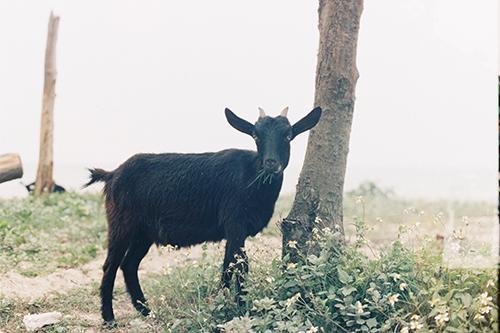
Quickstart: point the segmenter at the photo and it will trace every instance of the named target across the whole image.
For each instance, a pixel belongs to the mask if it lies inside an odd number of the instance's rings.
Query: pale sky
[[[226,123],[223,111],[226,106],[247,120],[256,121],[259,105],[272,115],[288,105],[291,120],[296,121],[313,108],[315,67],[318,43],[317,20],[317,1],[159,1],[14,1],[0,0],[0,114],[0,153],[15,152],[20,153],[25,165],[25,182],[34,180],[38,152],[44,54],[49,10],[61,16],[57,54],[58,67],[57,96],[55,110],[55,178],[63,185],[75,188],[85,182],[85,167],[98,166],[112,169],[137,152],[194,152],[215,151],[227,148],[254,148],[251,138],[237,132]],[[369,179],[393,188],[401,195],[496,200],[497,140],[497,6],[496,1],[446,0],[365,0],[358,46],[359,78],[346,180],[347,189]],[[284,191],[293,191],[303,160],[307,136],[303,135],[293,142],[290,166],[285,173]],[[22,191],[17,181],[0,185],[0,197]]]

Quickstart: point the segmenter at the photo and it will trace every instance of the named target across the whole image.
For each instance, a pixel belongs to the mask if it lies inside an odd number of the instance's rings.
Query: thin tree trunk
[[[49,20],[45,59],[44,84],[41,123],[39,159],[37,174],[35,185],[35,194],[39,195],[44,192],[51,192],[54,185],[53,176],[53,129],[54,131],[53,117],[55,97],[55,88],[57,71],[56,70],[56,48],[59,20],[59,16],[54,16],[51,11]]]
[[[315,106],[320,106],[323,110],[320,123],[310,131],[305,159],[297,187],[297,191],[291,212],[282,224],[283,238],[283,255],[290,254],[293,259],[299,253],[308,249],[307,243],[314,227],[328,227],[339,232],[342,240],[344,236],[343,219],[343,197],[344,181],[355,97],[355,87],[359,75],[356,66],[356,51],[360,19],[363,7],[363,0],[319,0],[319,27],[320,37],[316,78]],[[288,245],[290,240],[297,241],[298,251]]]
[[[5,154],[0,156],[0,183],[1,183],[15,179],[21,178],[23,176],[23,172],[22,163],[19,155],[15,154]]]

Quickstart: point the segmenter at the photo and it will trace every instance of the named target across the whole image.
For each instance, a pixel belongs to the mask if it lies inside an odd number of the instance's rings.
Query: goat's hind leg
[[[125,238],[119,238],[112,234],[110,234],[108,238],[108,252],[103,268],[103,276],[100,289],[101,305],[101,314],[106,326],[115,327],[113,308],[112,305],[113,289],[117,271],[128,247],[128,240]]]
[[[145,316],[149,315],[150,311],[146,304],[146,300],[140,285],[138,277],[138,270],[140,262],[144,258],[152,244],[152,242],[144,237],[140,236],[133,241],[131,243],[121,264],[121,268],[123,272],[126,286],[133,305],[138,312]]]

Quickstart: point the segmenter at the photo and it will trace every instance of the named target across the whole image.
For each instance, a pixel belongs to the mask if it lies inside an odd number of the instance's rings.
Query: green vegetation
[[[103,249],[105,238],[105,222],[102,199],[100,195],[67,193],[38,197],[31,197],[20,199],[0,200],[0,274],[12,269],[26,276],[35,276],[52,272],[58,268],[66,268],[78,266],[94,258]]]
[[[321,247],[320,255],[307,255],[300,264],[289,263],[276,257],[271,261],[265,249],[252,258],[252,268],[246,288],[247,307],[241,311],[234,306],[233,295],[230,291],[218,289],[219,265],[210,258],[191,266],[184,267],[162,278],[147,288],[148,294],[160,295],[152,300],[155,321],[168,332],[211,332],[217,327],[230,332],[492,332],[496,329],[498,308],[493,298],[496,293],[496,271],[492,269],[449,269],[443,264],[440,245],[432,239],[426,239],[417,250],[397,240],[374,258],[367,257],[362,248],[363,242],[345,246],[339,245],[337,235],[329,229],[315,231],[315,240]],[[364,234],[358,234],[359,239],[365,239]]]
[[[111,332],[213,332],[217,330],[230,332],[494,332],[497,326],[498,308],[494,299],[497,289],[496,271],[492,268],[481,269],[452,267],[446,263],[446,244],[435,236],[444,232],[451,214],[456,222],[455,228],[465,228],[454,236],[466,255],[477,249],[480,236],[492,234],[476,228],[486,216],[492,221],[496,205],[487,203],[467,203],[402,199],[388,191],[367,183],[346,195],[344,212],[348,244],[344,246],[338,244],[338,235],[329,229],[315,230],[314,239],[322,250],[316,255],[310,254],[296,264],[280,258],[278,221],[285,217],[291,206],[293,196],[280,197],[271,226],[249,242],[250,272],[246,285],[246,307],[239,310],[234,304],[234,290],[220,290],[219,285],[222,250],[212,251],[203,245],[202,258],[167,270],[162,274],[143,275],[142,282],[152,310],[151,317],[142,318],[132,308],[119,276],[115,297],[115,305],[119,327]],[[0,201],[0,275],[11,270],[30,276],[42,276],[58,268],[77,267],[104,252],[106,228],[101,195],[66,193],[37,198],[16,199]],[[22,317],[29,313],[61,311],[65,316],[63,321],[42,331],[47,332],[83,332],[100,327],[98,281],[63,294],[56,294],[29,302],[19,299],[0,298],[0,330],[7,332],[23,331]],[[180,255],[175,252],[166,253],[165,257]]]

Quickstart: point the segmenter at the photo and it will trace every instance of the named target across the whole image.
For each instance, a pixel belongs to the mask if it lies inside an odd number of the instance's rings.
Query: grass
[[[481,294],[487,291],[488,297],[496,292],[496,280],[493,269],[452,268],[443,261],[443,247],[435,241],[435,236],[446,231],[445,225],[453,214],[457,226],[466,220],[471,226],[485,216],[490,218],[496,214],[494,204],[478,202],[457,202],[402,199],[385,190],[361,187],[345,196],[344,215],[347,234],[351,245],[345,250],[343,259],[336,259],[326,241],[324,264],[307,259],[304,265],[282,270],[287,263],[280,260],[279,240],[269,242],[279,235],[279,220],[285,217],[292,205],[293,195],[282,196],[279,200],[270,226],[259,236],[250,241],[249,252],[251,269],[248,279],[248,307],[242,310],[234,307],[234,291],[220,290],[218,286],[222,253],[205,251],[201,259],[161,274],[150,274],[141,280],[152,309],[152,317],[141,319],[131,307],[122,283],[118,284],[115,294],[115,307],[120,325],[114,332],[211,332],[221,324],[231,332],[315,331],[310,327],[325,328],[335,324],[353,331],[368,325],[382,332],[411,328],[413,315],[419,315],[418,325],[423,325],[422,332],[491,332],[496,322],[497,306],[481,304]],[[103,253],[105,241],[105,220],[101,195],[66,193],[34,198],[0,200],[0,275],[11,270],[30,276],[41,276],[60,268],[77,267]],[[30,302],[0,297],[0,332],[23,332],[22,316],[29,313],[61,311],[65,316],[63,321],[42,331],[47,332],[84,332],[100,326],[98,285],[94,283],[60,295],[55,295]],[[370,313],[351,322],[351,311],[360,305],[372,306]],[[366,290],[373,288],[379,291],[383,312],[374,305]],[[440,327],[435,317],[446,312],[450,320]],[[396,307],[391,307],[389,298],[397,293],[401,294]],[[398,289],[403,282],[411,286],[412,295]],[[366,256],[366,246],[371,245],[376,248],[376,255]],[[486,306],[491,307],[482,319],[477,317]],[[403,280],[396,281],[389,273],[398,273]],[[415,235],[419,235],[418,242],[411,243]],[[428,302],[437,302],[433,309]],[[475,235],[466,231],[467,236]]]
[[[0,274],[13,269],[26,276],[37,276],[52,272],[58,268],[69,268],[79,266],[96,257],[103,249],[105,238],[105,221],[101,196],[94,194],[63,193],[39,197],[31,197],[20,199],[0,200]]]
[[[87,194],[66,193],[47,196],[18,199],[0,200],[0,274],[14,268],[18,272],[26,276],[37,276],[52,272],[58,268],[69,268],[81,265],[96,257],[105,248],[106,228],[102,196],[98,194]],[[355,228],[356,221],[362,218],[372,229],[368,237],[372,241],[385,245],[394,239],[401,224],[409,224],[417,221],[425,225],[426,229],[436,234],[445,232],[439,226],[435,226],[436,220],[447,221],[452,211],[458,221],[465,216],[470,219],[483,216],[494,216],[496,208],[494,204],[482,202],[461,202],[418,200],[406,200],[390,194],[388,191],[362,185],[358,190],[347,194],[344,200],[344,218],[348,236],[353,236]],[[293,203],[293,194],[285,194],[279,198],[270,225],[262,233],[268,236],[280,236],[279,221],[287,215]]]
[[[379,188],[370,181],[362,184],[356,189],[347,193],[344,197],[344,224],[347,236],[354,237],[357,221],[362,220],[370,229],[370,233],[365,236],[376,244],[386,245],[397,238],[398,232],[401,226],[419,223],[428,236],[441,235],[445,233],[444,226],[453,218],[458,225],[462,221],[476,221],[481,218],[486,217],[491,218],[497,216],[497,207],[495,203],[479,201],[466,202],[453,200],[406,199],[395,195],[391,190]],[[266,235],[280,236],[279,221],[286,217],[292,206],[294,194],[284,194],[278,199],[273,217],[268,227],[262,232]]]

